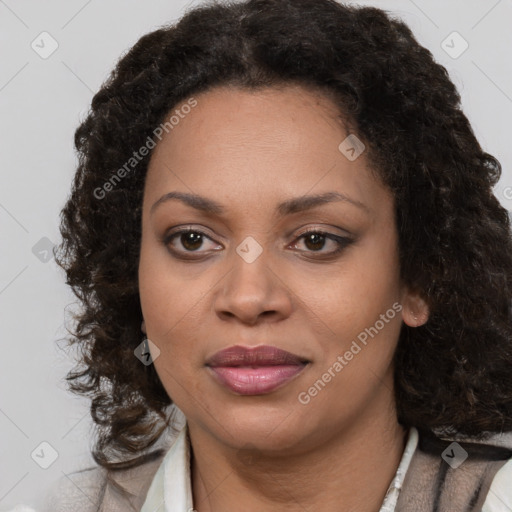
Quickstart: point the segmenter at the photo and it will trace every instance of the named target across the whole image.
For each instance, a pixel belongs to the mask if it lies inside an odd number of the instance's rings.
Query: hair
[[[394,359],[394,380],[398,422],[426,432],[441,431],[482,439],[493,433],[512,430],[512,239],[509,216],[491,191],[502,173],[498,160],[482,150],[461,107],[459,95],[445,68],[434,61],[432,54],[418,43],[407,25],[380,9],[344,5],[332,0],[251,0],[204,4],[186,12],[180,20],[144,35],[124,54],[92,100],[90,111],[74,133],[78,164],[70,195],[61,213],[61,241],[56,258],[81,306],[68,342],[80,348],[80,363],[66,376],[71,391],[91,397],[91,413],[98,433],[92,457],[107,470],[137,466],[172,421],[167,413],[172,402],[161,383],[153,365],[143,365],[133,354],[144,338],[138,284],[142,197],[150,151],[101,198],[97,191],[105,185],[163,123],[173,108],[195,95],[222,85],[250,90],[295,85],[322,91],[334,101],[363,144],[374,173],[394,196],[401,280],[425,299],[430,311],[428,322],[415,328],[402,324]]]

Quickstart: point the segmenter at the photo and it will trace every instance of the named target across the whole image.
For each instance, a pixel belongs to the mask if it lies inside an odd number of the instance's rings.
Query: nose
[[[285,283],[271,263],[264,250],[256,260],[251,262],[247,261],[237,253],[233,254],[231,267],[220,283],[219,288],[216,292],[214,305],[217,315],[224,320],[238,321],[251,326],[262,321],[271,322],[277,322],[289,316],[293,309],[293,298],[289,284]]]

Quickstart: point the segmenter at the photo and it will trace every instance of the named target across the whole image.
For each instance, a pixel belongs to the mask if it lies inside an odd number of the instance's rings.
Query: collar
[[[149,488],[144,504],[140,512],[193,512],[190,465],[190,446],[187,423],[185,423],[160,465]],[[400,490],[405,476],[418,443],[418,430],[411,426],[403,454],[396,473],[390,484],[379,512],[394,512]]]

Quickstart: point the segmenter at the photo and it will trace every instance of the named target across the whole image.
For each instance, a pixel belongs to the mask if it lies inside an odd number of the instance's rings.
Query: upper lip
[[[235,345],[217,352],[207,360],[206,366],[224,366],[262,366],[285,365],[297,365],[310,362],[307,359],[278,348],[274,346],[264,345],[253,347],[246,347],[239,345]]]

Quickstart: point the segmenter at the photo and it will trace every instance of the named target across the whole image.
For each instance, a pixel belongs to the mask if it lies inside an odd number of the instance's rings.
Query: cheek
[[[200,301],[203,287],[199,279],[189,283],[183,280],[178,269],[171,259],[165,248],[159,247],[156,242],[142,242],[138,273],[139,279],[139,291],[142,310],[148,329],[155,338],[166,339],[166,334],[171,334],[181,320],[185,318],[189,310],[193,313],[194,304]]]
[[[139,281],[140,299],[147,330],[147,337],[160,349],[160,354],[154,361],[155,369],[167,393],[171,399],[180,403],[186,403],[191,399],[189,395],[193,391],[196,384],[193,377],[194,368],[199,364],[197,345],[193,340],[199,337],[198,329],[200,325],[198,321],[193,320],[195,311],[194,306],[198,301],[194,293],[189,292],[195,288],[190,286],[188,293],[184,293],[184,289],[175,273],[165,272],[150,259],[145,259],[142,251],[139,270]]]
[[[298,281],[302,283],[300,295],[317,316],[323,320],[332,331],[345,339],[356,335],[362,330],[370,326],[400,298],[400,283],[397,248],[393,245],[380,238],[367,240],[340,261],[335,270],[326,275]]]
[[[204,344],[205,305],[211,290],[211,284],[202,272],[183,274],[168,255],[161,255],[162,251],[154,247],[146,247],[142,245],[139,267],[139,291],[142,310],[146,324],[147,336],[160,349],[160,356],[153,362],[167,393],[179,396],[181,383],[187,382],[189,388],[193,383],[192,374],[203,364],[201,339]]]
[[[320,345],[322,354],[316,374],[328,371],[334,372],[340,378],[334,379],[337,383],[332,388],[354,386],[362,391],[372,386],[375,380],[384,376],[390,366],[402,324],[400,297],[400,281],[396,246],[383,239],[369,240],[341,264],[335,278],[323,281],[318,289],[322,291],[310,297],[306,302],[311,313],[308,321],[315,337]],[[332,367],[336,361],[343,366]],[[301,295],[307,297],[305,287]],[[342,362],[337,361],[338,356],[343,358]],[[388,237],[393,241],[393,232]]]

